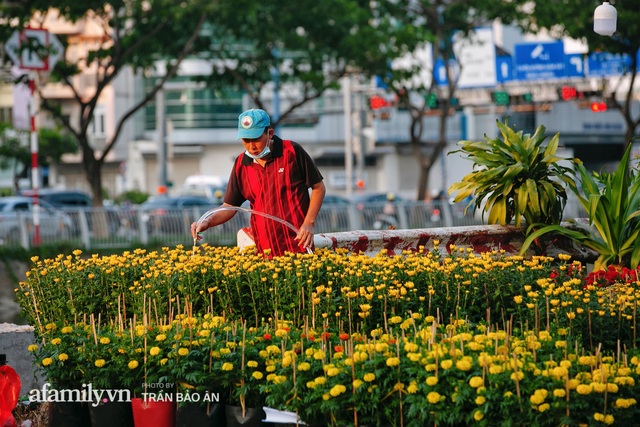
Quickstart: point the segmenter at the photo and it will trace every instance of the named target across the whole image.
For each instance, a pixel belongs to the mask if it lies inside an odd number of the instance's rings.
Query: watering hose
[[[197,222],[196,226],[196,230],[201,223],[206,220],[217,211],[236,211],[245,212],[257,215],[273,220],[282,224],[286,226],[297,234],[299,231],[299,229],[289,222],[278,217],[248,208],[239,207],[233,206],[219,206],[208,211],[203,214]],[[197,234],[194,238],[194,245],[193,249],[195,254],[195,250],[197,243]],[[307,247],[306,249],[308,253],[312,253],[311,248]]]

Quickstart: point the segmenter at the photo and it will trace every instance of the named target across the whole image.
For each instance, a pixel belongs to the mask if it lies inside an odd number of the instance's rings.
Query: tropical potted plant
[[[575,227],[569,228],[554,224],[532,223],[529,227],[530,233],[524,243],[520,253],[524,253],[534,240],[548,233],[565,236],[578,243],[597,252],[599,256],[593,265],[595,271],[604,269],[611,265],[636,269],[640,262],[640,176],[637,170],[630,170],[629,163],[631,144],[627,149],[616,170],[612,173],[588,171],[581,162],[575,160],[575,166],[581,179],[580,188],[570,182],[570,188],[588,214],[589,224],[586,226],[574,221]]]
[[[544,147],[545,138],[545,126],[539,126],[533,135],[517,132],[510,127],[507,118],[503,123],[496,121],[501,136],[492,139],[485,135],[485,141],[461,141],[462,148],[448,154],[459,153],[474,163],[474,170],[449,188],[449,194],[457,192],[453,202],[457,203],[467,199],[472,199],[467,208],[472,207],[474,213],[480,209],[488,215],[488,223],[506,225],[515,222],[515,226],[520,226],[523,217],[527,224],[560,224],[567,199],[566,186],[575,186],[573,170],[569,167],[561,165],[560,162],[570,160],[556,156],[559,140],[559,134],[554,135]]]

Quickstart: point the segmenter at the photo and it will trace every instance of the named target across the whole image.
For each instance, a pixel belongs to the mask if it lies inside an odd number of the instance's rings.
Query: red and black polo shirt
[[[274,135],[271,150],[271,155],[264,167],[243,153],[235,161],[224,199],[225,203],[238,207],[248,199],[251,209],[283,219],[298,228],[303,224],[310,202],[309,188],[324,179],[309,154],[296,142],[282,139]],[[275,220],[259,215],[251,215],[251,226],[257,249],[261,253],[267,249],[271,249],[271,255],[279,256],[287,252],[305,252],[305,248],[300,247],[294,239],[297,235],[291,228]]]

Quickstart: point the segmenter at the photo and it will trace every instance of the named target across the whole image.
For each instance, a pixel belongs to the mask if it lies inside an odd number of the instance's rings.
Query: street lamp
[[[594,32],[601,35],[610,36],[614,34],[616,30],[617,10],[609,2],[605,1],[604,3],[596,8],[594,12]]]

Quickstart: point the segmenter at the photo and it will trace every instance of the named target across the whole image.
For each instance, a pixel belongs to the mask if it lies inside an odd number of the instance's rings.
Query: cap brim
[[[237,140],[246,139],[252,139],[259,138],[264,132],[264,128],[260,129],[261,128],[256,128],[252,129],[242,129],[238,130],[237,136]]]

